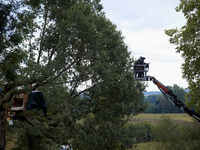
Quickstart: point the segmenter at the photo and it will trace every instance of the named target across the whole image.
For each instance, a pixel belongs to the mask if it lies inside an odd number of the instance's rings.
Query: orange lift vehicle
[[[182,110],[186,113],[200,122],[200,114],[188,108],[184,103],[179,100],[178,99],[176,95],[174,94],[172,90],[168,88],[154,77],[150,76],[147,76],[147,73],[149,69],[149,63],[144,63],[145,57],[140,57],[135,63],[134,67],[135,73],[135,78],[136,78],[143,81],[152,81],[158,88],[168,100],[173,106],[177,107]]]

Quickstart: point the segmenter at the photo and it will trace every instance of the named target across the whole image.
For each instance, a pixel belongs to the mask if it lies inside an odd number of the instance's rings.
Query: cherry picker
[[[134,66],[135,74],[135,78],[144,81],[152,81],[158,88],[168,100],[173,106],[177,107],[182,110],[186,113],[200,122],[200,114],[199,114],[192,110],[187,107],[184,103],[177,99],[177,97],[173,92],[172,90],[168,88],[154,77],[150,76],[147,76],[147,73],[149,69],[149,63],[144,63],[145,57],[140,57],[136,62]]]

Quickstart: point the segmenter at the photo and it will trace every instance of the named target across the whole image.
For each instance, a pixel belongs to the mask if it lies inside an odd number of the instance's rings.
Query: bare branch
[[[58,46],[58,45],[54,48],[53,49],[51,52],[50,56],[49,57],[48,64],[50,64],[52,60],[52,58],[55,53]]]
[[[75,82],[73,87],[70,93],[70,97],[74,94],[75,90],[77,87],[79,81],[80,80],[76,79],[76,82]]]
[[[75,63],[77,59],[75,59],[69,66],[65,68],[61,71],[53,78],[50,80],[51,82],[56,80],[57,78],[61,76],[61,74],[65,72],[66,70],[70,69],[73,64],[75,64]]]
[[[41,39],[40,43],[40,47],[38,55],[37,64],[39,64],[41,55],[42,54],[42,50],[43,40],[45,35],[47,23],[47,17],[48,11],[49,10],[45,9],[44,20],[44,25],[42,31]]]
[[[78,96],[82,93],[83,93],[92,89],[97,85],[99,84],[100,83],[96,84],[90,87],[79,92],[72,97],[74,98]]]

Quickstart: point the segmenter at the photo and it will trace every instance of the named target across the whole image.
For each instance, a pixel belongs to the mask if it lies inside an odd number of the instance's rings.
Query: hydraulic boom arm
[[[135,63],[134,67],[135,73],[135,77],[140,80],[147,81],[153,81],[153,82],[164,95],[169,101],[172,105],[181,109],[189,115],[194,118],[200,122],[200,114],[199,114],[192,110],[187,107],[184,103],[177,99],[177,96],[169,89],[155,78],[151,76],[147,76],[147,73],[149,69],[149,63],[144,63],[145,57],[140,57]]]
[[[170,103],[176,107],[180,108],[181,109],[186,113],[200,122],[200,114],[199,114],[194,111],[190,109],[182,102],[178,100],[176,95],[172,92],[173,91],[169,89],[159,81],[155,78],[151,76],[147,76],[147,78],[149,81],[153,81],[154,84],[157,85],[158,88],[164,95],[169,101]]]

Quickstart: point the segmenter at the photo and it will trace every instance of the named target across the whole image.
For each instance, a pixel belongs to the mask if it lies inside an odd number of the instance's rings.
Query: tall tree
[[[27,23],[30,22],[31,18],[29,13],[25,13],[25,11],[20,11],[18,10],[22,7],[22,3],[19,1],[15,1],[12,0],[8,1],[1,1],[0,4],[0,22],[1,20],[0,29],[0,87],[3,88],[2,94],[3,93],[5,93],[10,92],[6,95],[4,94],[0,96],[0,149],[4,149],[5,147],[5,118],[2,116],[5,116],[5,109],[4,104],[8,102],[11,98],[14,93],[10,91],[14,88],[10,87],[12,82],[13,83],[18,81],[17,71],[19,70],[20,66],[20,65],[26,57],[27,56],[25,52],[20,46],[21,42],[22,44],[23,39],[25,40],[28,34],[29,27],[28,26],[22,18],[22,16],[27,19]]]
[[[143,96],[144,85],[134,79],[133,61],[124,42],[120,32],[116,30],[116,26],[111,21],[105,17],[99,0],[79,0],[75,1],[57,0],[32,1],[28,0],[4,0],[0,6],[2,24],[0,30],[1,30],[0,77],[0,86],[3,90],[0,101],[0,120],[1,124],[0,129],[0,149],[5,149],[5,121],[6,105],[10,102],[13,95],[25,92],[29,92],[39,88],[49,100],[47,102],[50,109],[49,114],[50,119],[44,118],[38,114],[31,112],[25,115],[25,120],[41,134],[43,138],[50,139],[56,143],[66,145],[71,142],[74,148],[79,149],[83,149],[83,145],[88,149],[94,149],[97,147],[102,147],[102,149],[125,149],[126,138],[123,134],[124,117],[134,113],[142,112],[144,107]],[[80,95],[84,95],[83,99]]]
[[[176,51],[181,54],[184,60],[184,62],[182,65],[183,73],[183,77],[187,79],[189,86],[190,91],[187,95],[187,105],[196,109],[196,111],[200,112],[200,77],[200,46],[199,48],[200,40],[199,36],[200,34],[200,30],[199,32],[200,24],[199,25],[200,17],[200,5],[199,1],[193,0],[180,0],[180,4],[176,9],[176,11],[181,11],[184,15],[187,21],[185,25],[180,29],[174,29],[168,30],[167,29],[166,34],[170,36],[170,43],[175,44],[176,46]]]

